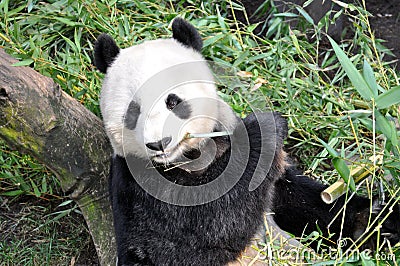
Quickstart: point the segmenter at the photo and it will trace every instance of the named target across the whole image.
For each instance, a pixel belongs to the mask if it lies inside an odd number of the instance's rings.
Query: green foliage
[[[380,89],[385,91],[378,95],[378,85],[373,71],[371,67],[364,58],[362,75],[357,69],[345,53],[332,38],[328,37],[331,44],[341,65],[345,71],[354,87],[360,95],[365,101],[367,109],[365,113],[371,115],[362,118],[374,122],[374,124],[372,129],[377,131],[385,136],[385,141],[389,142],[385,146],[385,154],[392,158],[392,154],[399,154],[400,148],[399,150],[398,138],[395,124],[389,121],[391,117],[389,113],[387,117],[376,108],[389,108],[400,101],[399,86],[386,90],[386,91],[382,88]],[[330,152],[330,155],[333,156],[333,163],[336,169],[346,182],[350,183],[350,187],[354,192],[355,188],[354,180],[351,178],[349,170],[342,159],[338,157],[336,153]],[[328,152],[332,150],[327,144],[320,141],[328,150]],[[399,177],[397,172],[394,177]]]
[[[74,265],[83,251],[89,247],[93,250],[90,236],[82,224],[84,221],[80,214],[71,212],[77,209],[73,208],[57,211],[64,214],[65,219],[58,218],[48,214],[52,209],[50,205],[43,201],[35,201],[32,200],[18,204],[11,204],[6,202],[2,202],[2,206],[10,207],[6,213],[3,209],[0,215],[0,229],[1,233],[0,242],[0,251],[1,265]],[[89,265],[93,265],[90,260],[85,259],[83,263]],[[65,208],[65,206],[60,206],[56,208]]]
[[[380,59],[389,51],[374,39],[368,20],[368,13],[362,8],[348,3],[332,17],[334,21],[341,14],[351,16],[355,33],[352,40],[340,44],[324,41],[324,29],[333,23],[328,14],[319,22],[313,21],[304,8],[311,0],[291,11],[278,14],[271,1],[266,1],[257,11],[257,16],[267,12],[268,22],[259,24],[265,29],[265,36],[254,35],[255,25],[244,25],[228,14],[245,10],[241,5],[230,1],[173,1],[101,0],[97,1],[81,0],[54,0],[42,1],[2,0],[0,4],[0,45],[20,61],[17,65],[29,66],[43,74],[52,78],[68,93],[96,114],[100,116],[98,102],[102,74],[95,70],[92,63],[92,52],[95,39],[102,32],[110,33],[121,47],[127,47],[147,40],[171,37],[170,22],[177,16],[184,17],[200,30],[204,43],[203,53],[206,58],[230,68],[236,68],[240,73],[232,75],[235,87],[229,87],[230,83],[221,81],[219,93],[239,115],[244,116],[253,110],[272,110],[281,112],[289,122],[289,133],[286,148],[308,174],[327,183],[332,183],[342,176],[357,193],[371,195],[377,186],[383,188],[392,205],[399,200],[398,190],[400,183],[399,121],[400,81],[396,71]],[[57,186],[55,179],[42,166],[28,158],[1,148],[0,153],[2,160],[0,193],[12,200],[20,194],[49,199]],[[378,171],[372,173],[373,179],[356,185],[350,173],[351,167],[378,165]],[[304,28],[313,37],[311,42],[303,31],[289,27],[283,20],[295,17],[299,19],[299,29]],[[352,264],[376,262],[376,258],[364,256],[352,260]],[[340,258],[332,260],[325,254],[325,265],[345,262]],[[64,219],[69,213],[56,213],[56,223]],[[382,162],[372,162],[370,156],[382,155]],[[389,250],[399,256],[400,249],[397,245]],[[317,233],[308,239],[321,241],[321,236]],[[17,242],[8,249],[19,250]]]
[[[39,198],[47,199],[51,199],[58,196],[54,195],[58,192],[59,183],[57,179],[46,169],[42,165],[35,161],[30,157],[26,155],[20,155],[19,153],[8,150],[3,142],[0,142],[0,196],[9,196],[14,197],[20,195],[32,195]],[[52,190],[56,188],[56,192]]]

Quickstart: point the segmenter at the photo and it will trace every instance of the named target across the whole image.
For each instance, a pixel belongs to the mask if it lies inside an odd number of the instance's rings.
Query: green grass
[[[7,210],[2,208],[3,213],[0,218],[2,236],[0,240],[0,251],[1,265],[69,265],[71,261],[78,261],[82,253],[88,253],[87,249],[93,249],[90,237],[86,229],[83,225],[84,222],[80,214],[70,214],[62,220],[55,220],[50,210],[54,211],[55,207],[49,206],[47,202],[40,201],[30,198],[21,198],[18,204],[5,204],[11,207]],[[91,257],[85,259],[80,262],[84,262]]]
[[[231,1],[218,3],[214,1],[203,2],[189,1],[183,7],[183,1],[80,0],[22,1],[3,0],[0,4],[0,45],[26,65],[53,79],[67,92],[99,116],[98,94],[101,86],[102,75],[92,66],[92,52],[95,39],[103,31],[114,37],[120,47],[127,47],[147,40],[171,37],[170,22],[177,16],[184,17],[199,29],[204,40],[203,54],[206,58],[241,71],[240,86],[234,91],[221,81],[221,95],[239,115],[245,116],[253,108],[262,110],[271,109],[282,112],[289,122],[289,137],[286,144],[287,150],[307,174],[327,184],[335,182],[341,175],[351,181],[351,177],[345,174],[348,167],[374,164],[368,159],[373,155],[383,155],[383,161],[376,172],[358,185],[358,194],[377,194],[377,187],[382,187],[391,203],[399,200],[400,168],[399,131],[394,124],[399,121],[400,111],[396,97],[400,83],[398,72],[381,60],[386,50],[379,41],[374,38],[368,20],[368,13],[362,8],[351,5],[341,11],[352,18],[355,35],[334,50],[321,31],[329,21],[325,19],[316,26],[307,22],[307,15],[303,13],[302,24],[309,32],[317,32],[313,41],[309,41],[305,33],[289,27],[281,21],[291,13],[274,16],[272,7],[267,33],[269,40],[253,34],[254,25],[244,25],[234,19],[229,19],[227,14],[244,9],[239,5]],[[37,227],[39,234],[31,234],[28,239],[16,234],[10,242],[0,242],[0,256],[5,256],[6,265],[16,261],[29,265],[53,265],[70,264],[72,255],[77,257],[82,247],[79,243],[79,233],[84,227],[71,228],[67,242],[60,233],[60,225],[72,226],[75,222],[69,213],[54,220],[57,215],[49,214],[59,211],[55,206],[67,200],[61,196],[56,179],[42,166],[30,158],[8,150],[4,146],[0,150],[2,164],[0,180],[1,204],[7,205],[24,200],[29,207],[27,216],[19,215],[16,220],[28,219],[30,227],[19,229],[28,232]],[[378,263],[374,257],[370,259],[361,256],[353,263]],[[400,256],[399,245],[388,250]],[[328,264],[337,264],[326,254],[324,258]],[[272,250],[279,251],[278,247],[272,246]],[[54,200],[57,204],[48,204]]]
[[[83,262],[93,260],[93,246],[82,216],[75,204],[63,196],[57,180],[48,170],[28,156],[9,150],[4,143],[0,142],[0,251],[0,265],[70,265],[70,261],[79,261]]]

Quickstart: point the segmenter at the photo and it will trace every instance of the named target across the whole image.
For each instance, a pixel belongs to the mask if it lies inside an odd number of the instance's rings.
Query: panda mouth
[[[169,147],[169,148],[163,151],[158,151],[154,154],[151,157],[152,160],[158,162],[166,163],[170,163],[173,161],[170,161],[174,156],[180,149],[183,139],[182,141],[178,143],[179,144],[173,147]]]
[[[164,152],[157,154],[152,157],[154,158],[166,158],[167,157],[172,153],[168,152]]]
[[[195,159],[199,157],[200,156],[196,153],[197,149],[191,149],[187,150],[183,148],[182,149],[182,144],[189,139],[197,138],[206,139],[211,138],[231,135],[233,133],[226,131],[222,131],[220,132],[197,133],[186,133],[185,135],[179,143],[175,146],[163,151],[158,151],[154,154],[151,157],[152,160],[156,162],[168,163],[172,163],[171,159],[175,158],[176,152],[180,150],[181,154],[185,154],[185,158],[189,158],[191,160]]]

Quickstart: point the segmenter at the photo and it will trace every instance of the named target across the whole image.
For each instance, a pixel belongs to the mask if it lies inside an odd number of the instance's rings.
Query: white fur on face
[[[227,130],[233,130],[236,118],[232,111],[217,95],[211,72],[201,55],[192,49],[185,47],[173,39],[147,41],[145,43],[122,50],[112,65],[108,69],[103,84],[100,104],[106,130],[116,154],[123,156],[130,154],[143,158],[152,158],[155,162],[169,163],[178,160],[184,151],[201,146],[205,139],[184,139],[186,133],[208,133],[214,130],[218,122],[225,126]],[[174,94],[178,97],[189,107],[187,113],[191,115],[183,118],[167,108],[166,100],[169,94]],[[125,127],[124,118],[129,105],[133,100],[140,108],[140,113],[137,119],[136,125],[132,130]],[[171,137],[171,143],[162,151],[149,150],[144,144],[159,141],[165,137]]]

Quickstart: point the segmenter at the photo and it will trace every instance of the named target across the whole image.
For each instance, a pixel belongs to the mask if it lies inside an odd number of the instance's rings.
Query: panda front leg
[[[137,241],[140,237],[132,232],[132,228],[130,228],[126,225],[132,222],[130,217],[124,214],[120,208],[116,208],[114,212],[114,218],[115,230],[117,246],[117,266],[130,265],[137,266],[152,265],[156,265],[152,261],[149,255],[145,246],[144,241]]]
[[[132,193],[133,178],[131,174],[124,158],[116,155],[111,158],[111,163],[109,179],[109,191],[112,208],[117,247],[117,265],[154,265],[146,253],[146,249],[140,245],[140,241],[136,241],[139,236],[133,233],[134,227],[130,226],[134,220],[133,214],[133,203],[134,199]]]
[[[330,232],[334,234],[330,241],[325,243],[334,247],[339,238],[350,238],[355,241],[364,233],[367,228],[370,214],[370,199],[354,195],[347,203],[344,195],[334,203],[328,205],[321,200],[320,193],[328,187],[308,177],[303,175],[293,167],[289,167],[284,176],[276,181],[275,188],[275,195],[272,208],[274,220],[280,228],[298,237],[309,234],[314,231],[321,230],[324,236],[328,236]],[[382,240],[385,236],[393,244],[399,243],[400,231],[400,208],[398,204],[395,204],[390,215],[383,223],[380,231]],[[376,242],[376,233],[362,248],[374,249]],[[382,206],[374,203],[374,210],[371,221],[376,217]],[[346,204],[345,220],[342,227],[342,215],[337,216],[345,204]]]

